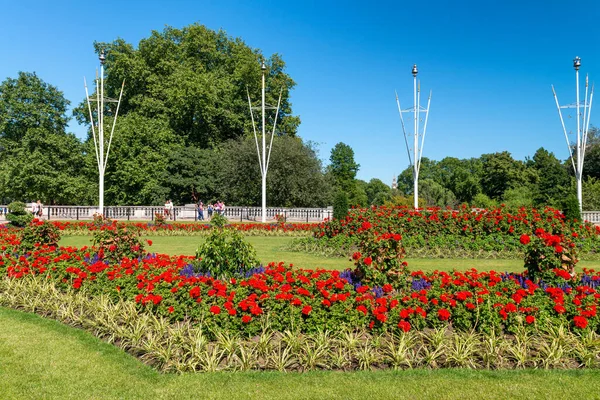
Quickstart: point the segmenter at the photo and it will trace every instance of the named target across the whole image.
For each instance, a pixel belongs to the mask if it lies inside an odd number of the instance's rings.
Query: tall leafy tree
[[[331,151],[330,160],[330,164],[328,168],[335,180],[337,186],[349,194],[352,193],[356,184],[355,179],[357,173],[361,165],[355,162],[353,149],[349,146],[342,142],[338,142]]]
[[[69,103],[57,88],[45,82],[34,73],[20,72],[16,79],[10,78],[0,84],[0,198],[7,200],[30,200],[39,199],[46,203],[73,204],[86,204],[89,200],[89,187],[81,173],[84,163],[81,143],[74,135],[66,133],[66,127],[69,120],[66,113]]]
[[[532,167],[537,173],[537,190],[534,191],[533,198],[534,203],[538,205],[550,205],[557,206],[561,205],[563,201],[569,193],[570,187],[570,180],[567,170],[563,164],[555,157],[553,153],[549,152],[542,147],[536,151],[533,157]]]
[[[292,115],[289,93],[296,83],[285,73],[285,62],[276,54],[266,59],[259,50],[250,48],[241,39],[228,37],[225,32],[211,30],[202,25],[193,24],[180,29],[167,27],[161,32],[153,31],[150,36],[141,40],[137,48],[121,39],[108,43],[95,43],[96,51],[107,50],[106,66],[107,76],[105,83],[107,95],[114,97],[118,95],[122,81],[126,81],[121,110],[123,114],[135,113],[153,119],[164,119],[171,130],[185,141],[185,145],[209,148],[229,139],[238,138],[252,130],[248,107],[247,92],[256,102],[260,100],[261,80],[260,60],[265,59],[267,85],[266,102],[275,106],[281,91],[282,98],[278,121],[279,131],[294,136],[300,121],[298,117]],[[80,120],[87,120],[87,115],[81,107],[78,114]],[[268,115],[267,125],[272,126],[274,115]]]
[[[524,163],[519,161],[514,160],[509,152],[504,151],[491,154],[485,154],[481,156],[483,170],[482,174],[481,183],[483,193],[493,199],[501,199],[504,193],[508,189],[512,189],[522,185],[530,185],[535,179],[535,175],[526,170]]]
[[[387,201],[391,200],[391,188],[379,179],[373,178],[366,184],[365,190],[367,197],[367,201],[368,205],[383,205]]]
[[[314,149],[310,143],[304,144],[300,138],[285,136],[281,136],[274,139],[267,177],[267,206],[304,207],[319,207],[331,204],[332,194],[323,174],[321,163]],[[261,178],[256,147],[253,137],[225,142],[218,151],[217,171],[218,181],[217,194],[224,202],[245,205],[259,205],[261,200]]]

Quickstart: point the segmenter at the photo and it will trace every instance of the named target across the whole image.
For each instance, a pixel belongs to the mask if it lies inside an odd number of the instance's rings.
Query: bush
[[[119,263],[125,257],[132,259],[138,258],[144,255],[144,245],[139,239],[139,235],[123,226],[113,223],[111,226],[100,229],[94,232],[93,243],[98,249],[98,255],[100,259],[113,263]]]
[[[397,287],[402,285],[404,274],[407,264],[403,259],[405,255],[405,251],[401,241],[402,238],[400,234],[387,233],[380,235],[373,234],[369,229],[371,224],[367,223],[369,227],[365,229],[358,246],[360,251],[354,253],[352,257],[355,261],[356,268],[353,272],[354,277],[364,284],[371,286],[382,286],[386,284],[392,284]]]
[[[157,212],[154,217],[154,222],[157,227],[160,227],[166,225],[166,221],[165,217],[163,213]]]
[[[546,232],[542,229],[537,229],[534,236],[523,234],[520,239],[521,243],[526,246],[525,263],[525,267],[528,275],[532,281],[537,282],[543,281],[547,284],[563,283],[575,276],[575,266],[578,261],[576,257],[576,248],[574,243],[568,238],[563,235],[554,235]]]
[[[211,225],[212,225],[217,228],[222,228],[228,223],[228,219],[223,215],[218,213],[214,213],[210,221]]]
[[[570,220],[576,220],[581,221],[582,219],[580,211],[579,202],[576,195],[571,194],[564,200],[563,205],[563,212],[565,219]]]
[[[47,221],[43,221],[35,218],[29,225],[22,230],[20,237],[20,251],[30,251],[42,245],[54,246],[58,246],[58,242],[60,239],[60,231],[56,226]]]
[[[349,201],[346,193],[340,190],[336,194],[334,199],[333,210],[333,218],[338,220],[343,219],[347,216],[349,207]]]
[[[194,273],[209,274],[214,277],[220,278],[237,277],[242,277],[252,270],[259,266],[259,262],[257,258],[256,252],[252,245],[245,241],[243,236],[239,231],[218,229],[213,231],[206,240],[197,250],[196,254],[197,260],[193,265]]]
[[[29,225],[34,218],[33,214],[29,213],[26,209],[25,203],[21,202],[13,202],[8,205],[8,212],[6,218],[12,226],[17,227],[24,227]]]

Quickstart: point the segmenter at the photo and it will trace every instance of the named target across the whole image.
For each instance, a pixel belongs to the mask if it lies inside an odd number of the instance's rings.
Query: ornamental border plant
[[[556,278],[558,277],[563,280],[569,280],[576,276],[575,267],[578,261],[576,247],[575,243],[568,237],[562,234],[552,234],[545,231],[541,228],[537,228],[534,235],[522,234],[519,241],[525,246],[525,256],[524,263],[528,275],[534,282],[538,283],[541,281],[547,284],[556,283]]]

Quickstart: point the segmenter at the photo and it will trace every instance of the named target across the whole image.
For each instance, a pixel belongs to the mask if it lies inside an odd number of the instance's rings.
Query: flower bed
[[[105,229],[115,229],[116,226],[126,227],[131,230],[147,235],[170,235],[174,236],[181,235],[187,236],[192,235],[205,235],[213,229],[213,226],[207,223],[181,223],[177,222],[160,224],[152,223],[113,221],[96,222],[82,221],[75,222],[67,221],[49,221],[65,234],[72,235],[91,235],[95,231]],[[269,224],[253,223],[235,223],[224,225],[228,229],[232,229],[240,231],[247,235],[273,235],[296,236],[304,236],[311,233],[317,226],[317,224],[305,223],[273,223]]]
[[[313,248],[323,253],[339,253],[322,249],[329,246],[327,241],[338,236],[343,236],[356,243],[358,236],[365,231],[365,223],[374,234],[388,233],[398,233],[402,235],[404,244],[410,256],[442,257],[447,256],[458,257],[462,254],[474,256],[481,252],[492,255],[497,254],[509,258],[519,257],[522,250],[520,239],[521,235],[526,234],[532,235],[538,228],[553,234],[562,234],[572,237],[578,251],[589,259],[596,259],[600,254],[600,227],[584,222],[566,220],[560,211],[548,207],[542,210],[531,208],[522,208],[512,211],[504,207],[486,210],[474,210],[464,207],[459,210],[445,210],[438,208],[430,208],[416,211],[406,207],[375,207],[364,209],[352,209],[345,219],[329,221],[319,224],[313,236],[324,241],[321,246],[315,245],[308,239],[298,243],[296,248],[309,249]]]
[[[315,332],[321,329],[366,328],[375,331],[406,331],[449,326],[457,330],[473,330],[481,332],[511,332],[521,327],[551,326],[563,323],[575,330],[600,331],[600,318],[597,311],[600,300],[600,273],[589,269],[573,277],[559,269],[553,271],[556,278],[551,286],[543,282],[535,283],[522,274],[503,274],[495,272],[462,271],[425,273],[417,271],[399,273],[403,266],[397,263],[393,284],[369,285],[354,281],[356,276],[349,271],[305,270],[273,263],[249,273],[247,277],[222,280],[194,273],[191,267],[191,257],[180,256],[150,255],[133,259],[124,258],[118,263],[103,262],[92,248],[59,248],[44,246],[29,254],[15,254],[19,239],[13,234],[4,231],[0,235],[0,273],[13,279],[25,279],[30,276],[42,276],[62,291],[83,290],[91,296],[107,295],[112,298],[135,301],[140,309],[144,309],[173,321],[189,320],[201,322],[207,327],[222,328],[249,335],[258,333],[264,320],[268,319],[275,331],[292,326],[303,332]],[[360,261],[370,265],[379,261],[374,257],[359,255]]]

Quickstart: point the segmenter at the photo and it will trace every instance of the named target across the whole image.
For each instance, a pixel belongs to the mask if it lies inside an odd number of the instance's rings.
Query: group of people
[[[198,220],[202,221],[205,220],[204,215],[204,211],[206,210],[208,214],[208,219],[212,218],[213,213],[224,214],[225,210],[225,206],[222,201],[218,201],[214,205],[212,204],[205,205],[202,201],[199,201],[196,206],[198,215]]]
[[[225,205],[222,201],[218,201],[214,204],[210,204],[206,205],[201,201],[199,201],[196,206],[198,218],[201,221],[205,220],[204,211],[207,211],[208,219],[212,218],[213,213],[223,215],[225,211]],[[172,202],[169,198],[165,203],[164,208],[164,214],[165,218],[169,219],[173,219],[173,215],[174,207]]]

